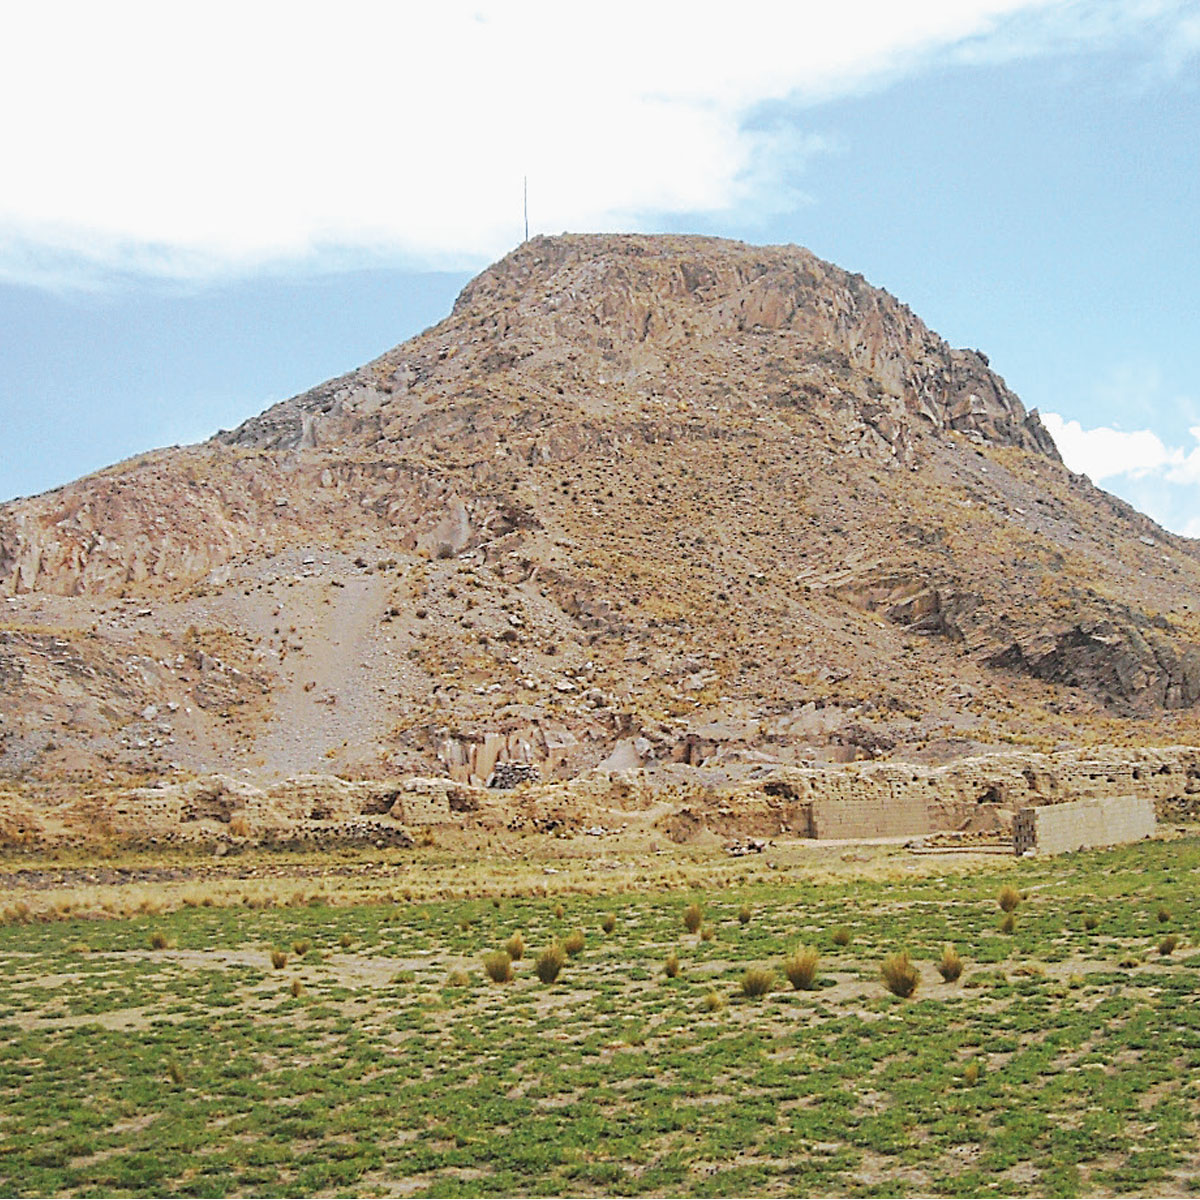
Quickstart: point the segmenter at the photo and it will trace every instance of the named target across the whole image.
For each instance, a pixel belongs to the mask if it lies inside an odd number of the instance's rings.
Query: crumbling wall
[[[392,818],[406,825],[425,825],[446,823],[452,820],[451,791],[459,791],[449,780],[437,778],[415,778],[406,781],[390,812]]]
[[[1200,809],[1200,747],[1168,747],[1151,749],[1117,749],[1047,755],[1020,751],[962,759],[939,767],[894,762],[823,764],[797,768],[781,767],[756,788],[766,796],[787,795],[811,805],[813,836],[820,838],[852,838],[918,835],[929,832],[1008,827],[1020,810],[1083,801],[1139,796],[1163,814],[1188,813]]]

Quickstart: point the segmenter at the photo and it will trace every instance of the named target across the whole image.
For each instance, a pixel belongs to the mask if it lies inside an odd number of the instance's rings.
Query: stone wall
[[[1154,835],[1156,822],[1153,800],[1146,796],[1127,795],[1068,802],[1021,810],[1014,817],[1014,849],[1019,854],[1032,850],[1039,854],[1056,854],[1092,847],[1119,845]]]

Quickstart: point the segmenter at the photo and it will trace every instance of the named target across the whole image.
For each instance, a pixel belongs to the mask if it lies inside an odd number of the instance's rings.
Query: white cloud
[[[1052,435],[1067,466],[1074,471],[1086,474],[1096,482],[1122,475],[1140,476],[1150,472],[1161,471],[1180,459],[1182,451],[1168,449],[1156,433],[1148,429],[1126,432],[1103,426],[1085,430],[1077,420],[1066,420],[1056,412],[1041,413],[1043,423]]]
[[[1104,484],[1169,529],[1190,537],[1200,537],[1200,425],[1192,425],[1188,431],[1193,443],[1190,447],[1169,446],[1150,429],[1123,431],[1108,427],[1084,428],[1078,420],[1066,420],[1056,412],[1041,413],[1043,423],[1054,438],[1066,465],[1072,470],[1089,476],[1093,481]]]
[[[6,172],[0,199],[0,278],[55,284],[78,276],[80,269],[189,278],[313,254],[385,255],[436,267],[476,266],[520,240],[522,176],[528,175],[533,230],[636,228],[664,213],[753,216],[807,200],[795,177],[806,158],[830,149],[820,130],[764,130],[747,119],[759,104],[785,99],[804,105],[886,83],[935,61],[977,62],[1112,44],[1133,31],[1149,31],[1181,63],[1200,41],[1193,0],[1037,0],[764,0],[729,9],[676,1],[612,0],[602,6],[491,0],[421,3],[195,0],[41,0],[7,7],[0,51],[0,157]]]
[[[855,0],[748,4],[737,8],[613,0],[600,7],[554,3],[265,3],[60,2],[9,6],[0,51],[0,159],[6,167],[0,198],[0,277],[56,281],[88,262],[98,269],[190,277],[333,249],[411,257],[427,265],[468,265],[499,254],[521,237],[521,176],[529,175],[531,224],[535,230],[628,228],[664,212],[719,213],[769,196],[779,135],[754,129],[743,120],[761,102],[789,97],[814,101],[890,79],[944,51],[997,38],[1011,17],[1071,12],[1071,0]],[[789,146],[809,155],[826,149],[816,132]]]

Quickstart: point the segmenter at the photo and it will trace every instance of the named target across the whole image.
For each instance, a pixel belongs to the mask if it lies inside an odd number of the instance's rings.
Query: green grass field
[[[72,1195],[915,1194],[974,1195],[1183,1194],[1200,1191],[1200,838],[1190,838],[904,881],[807,881],[780,871],[732,886],[554,896],[505,896],[504,862],[494,863],[496,898],[271,908],[185,907],[164,915],[9,924],[0,929],[0,1190],[9,1195]],[[916,996],[901,1001],[882,986],[881,960],[905,948],[921,968]],[[581,930],[585,941],[550,985],[534,973],[539,951]],[[481,964],[519,930],[527,946],[508,983],[491,983]],[[815,987],[792,989],[783,960],[801,945],[820,951]],[[1012,934],[1002,933],[998,892],[1007,883],[1021,891]],[[935,967],[947,942],[964,958],[962,978],[946,984]],[[763,996],[742,995],[747,968],[773,970],[777,984]],[[683,912],[699,903],[704,922],[689,934]]]

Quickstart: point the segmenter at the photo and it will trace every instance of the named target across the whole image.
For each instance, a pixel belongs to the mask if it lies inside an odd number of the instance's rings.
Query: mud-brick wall
[[[1056,854],[1092,847],[1119,845],[1154,835],[1156,824],[1154,804],[1150,797],[1130,795],[1061,803],[1023,810],[1014,822],[1014,847],[1021,853],[1027,848],[1031,832],[1033,847],[1038,854]]]
[[[848,839],[914,835],[932,832],[946,826],[933,820],[929,804],[924,797],[914,796],[892,798],[877,795],[852,798],[820,797],[812,800],[812,836],[821,839]]]
[[[407,791],[397,799],[389,814],[405,825],[443,824],[452,820],[452,814],[447,793],[444,789],[425,788]]]

